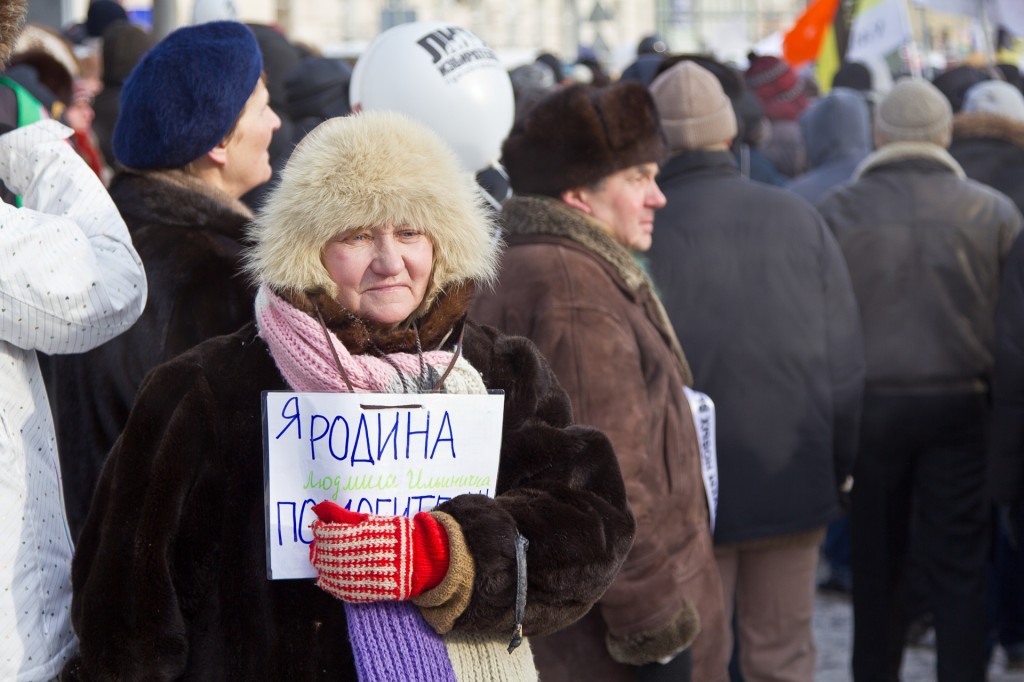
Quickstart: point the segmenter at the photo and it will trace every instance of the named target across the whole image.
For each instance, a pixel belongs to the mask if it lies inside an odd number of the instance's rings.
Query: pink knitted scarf
[[[296,392],[348,392],[348,387],[338,370],[337,363],[319,322],[278,296],[266,286],[261,286],[256,298],[256,316],[260,335],[267,343],[277,366],[290,387]],[[332,333],[328,336],[340,363],[356,392],[404,392],[402,379],[418,378],[423,370],[421,359],[440,375],[452,361],[453,353],[445,351],[425,352],[421,355],[409,353],[389,353],[388,360],[368,355],[351,355],[344,345]]]
[[[404,386],[399,371],[408,378],[419,376],[422,370],[420,356],[407,353],[394,353],[387,356],[393,364],[376,357],[361,355],[353,356],[333,334],[325,335],[319,322],[262,286],[257,295],[255,307],[260,336],[266,341],[277,366],[290,387],[296,392],[348,392],[348,387],[336,368],[340,361],[356,392],[401,392]],[[409,682],[458,682],[442,638],[428,626],[411,602],[383,602],[364,604],[345,603],[350,642],[360,682],[374,682],[391,679]],[[442,373],[454,356],[451,352],[436,351],[422,354],[423,361]],[[327,344],[328,336],[338,357],[337,361]]]

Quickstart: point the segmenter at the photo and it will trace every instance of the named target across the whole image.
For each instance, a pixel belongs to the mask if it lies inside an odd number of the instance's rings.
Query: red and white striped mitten
[[[391,600],[406,600],[438,585],[447,573],[449,561],[448,536],[442,525],[426,512],[420,512],[411,519],[403,516],[379,516],[349,511],[329,500],[312,507],[319,519],[312,524],[313,541],[310,547],[310,562],[318,573],[317,585],[337,598],[349,602],[371,602]]]

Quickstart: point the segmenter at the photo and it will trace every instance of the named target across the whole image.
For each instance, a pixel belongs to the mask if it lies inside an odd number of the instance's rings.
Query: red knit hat
[[[774,56],[760,56],[752,54],[748,56],[750,64],[745,74],[746,83],[757,95],[763,106],[766,115],[769,120],[787,120],[796,121],[809,104],[803,83],[788,63]]]

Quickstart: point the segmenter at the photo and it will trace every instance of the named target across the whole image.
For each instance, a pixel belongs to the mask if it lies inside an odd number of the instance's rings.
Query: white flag
[[[981,17],[981,7],[984,0],[912,0],[916,6],[923,7],[937,11],[952,14],[977,18]]]
[[[851,26],[847,53],[845,58],[850,61],[860,61],[883,56],[897,49],[905,43],[913,40],[909,19],[906,14],[906,6],[903,0],[883,0],[876,4],[858,12]]]

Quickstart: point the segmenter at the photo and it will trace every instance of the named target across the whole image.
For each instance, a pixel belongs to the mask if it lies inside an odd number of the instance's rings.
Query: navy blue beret
[[[114,155],[121,164],[134,169],[167,169],[185,166],[212,149],[224,139],[256,87],[263,70],[262,57],[254,34],[242,23],[223,21],[185,27],[174,31],[146,53],[125,81],[120,97],[120,110],[112,138]]]

